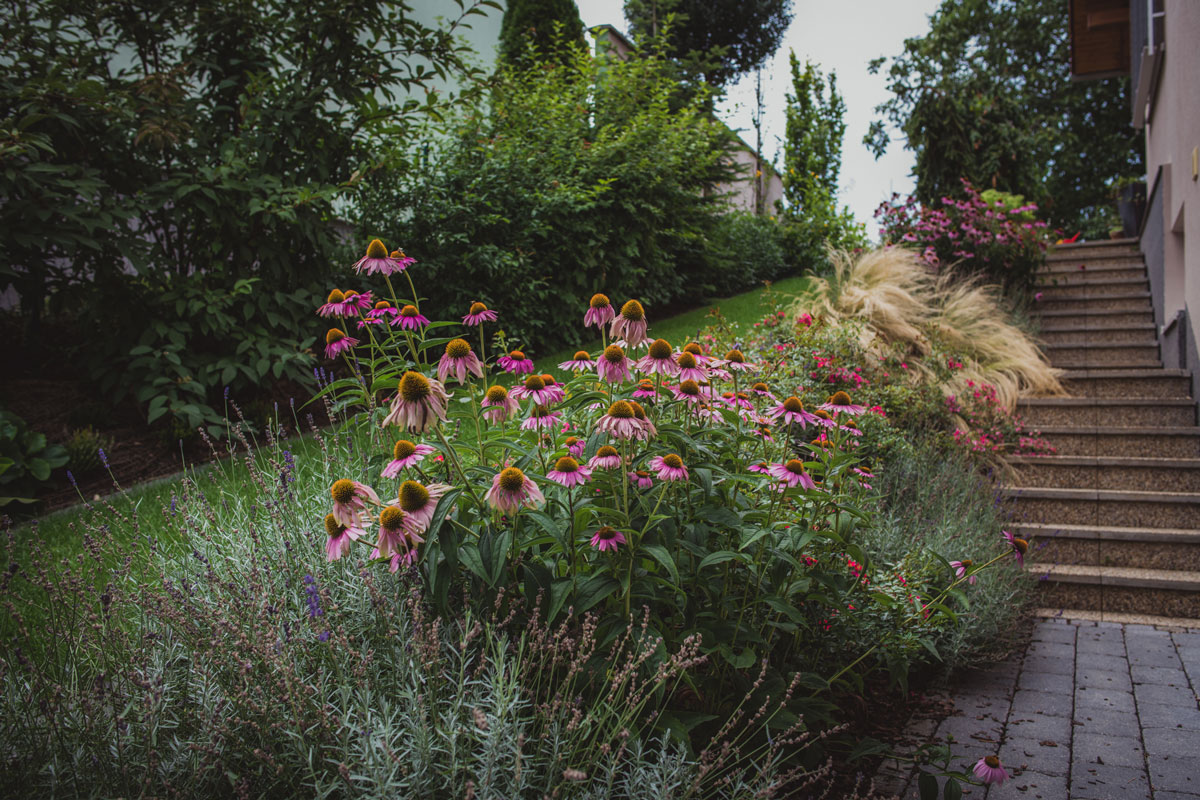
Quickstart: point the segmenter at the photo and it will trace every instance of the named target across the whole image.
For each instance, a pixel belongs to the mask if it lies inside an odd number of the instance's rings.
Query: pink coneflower
[[[769,466],[767,473],[781,482],[781,487],[793,488],[798,485],[802,486],[806,489],[815,489],[815,484],[804,468],[803,462],[798,459],[791,459],[783,464],[773,464]]]
[[[865,481],[874,479],[874,474],[868,470],[855,467],[851,471],[860,477],[860,485],[864,488],[869,490],[873,487],[870,484]]]
[[[656,456],[651,459],[649,465],[651,469],[655,471],[659,480],[664,482],[685,481],[690,477],[687,469],[679,455],[672,453],[665,456]]]
[[[397,477],[401,470],[420,463],[426,456],[436,451],[434,447],[424,444],[416,444],[408,440],[397,440],[393,449],[393,460],[386,465],[382,472],[382,477],[391,479]]]
[[[677,374],[681,381],[693,381],[697,382],[705,380],[708,376],[707,371],[700,367],[695,355],[686,351],[681,353],[676,357],[675,362],[678,369]]]
[[[344,293],[340,290],[335,288],[329,293],[326,303],[317,310],[318,315],[324,317],[338,316],[342,317],[354,315],[358,309],[358,303],[352,298],[350,302],[346,302]]]
[[[402,377],[389,413],[382,425],[396,425],[413,433],[424,433],[446,417],[449,396],[441,382],[427,378],[419,373],[408,370]]]
[[[627,440],[636,438],[643,432],[643,427],[636,417],[633,409],[628,401],[619,400],[612,403],[605,414],[597,421],[597,428],[602,431],[617,439]]]
[[[590,370],[596,365],[588,352],[580,350],[576,352],[570,360],[558,363],[559,368],[563,370],[578,371]]]
[[[620,314],[613,318],[610,327],[610,336],[615,339],[622,339],[631,347],[636,347],[646,339],[647,323],[643,306],[636,300],[629,300],[622,307]]]
[[[519,403],[517,399],[512,397],[505,387],[498,385],[494,385],[488,389],[481,403],[484,410],[483,415],[489,422],[499,423],[516,414],[519,409]]]
[[[378,239],[373,239],[368,246],[365,256],[354,264],[355,271],[361,273],[365,271],[368,275],[377,273],[387,275],[402,271],[407,265],[401,266],[400,262],[392,258],[383,243]]]
[[[354,311],[368,311],[373,308],[373,304],[372,293],[369,291],[361,293],[354,290],[346,290],[344,293],[344,304],[353,307]]]
[[[769,474],[771,464],[765,462],[758,462],[747,466],[747,471],[763,474]]]
[[[523,352],[519,350],[513,350],[509,354],[502,356],[497,360],[497,364],[505,371],[514,374],[526,374],[534,372],[533,362],[525,356]]]
[[[550,429],[555,427],[560,424],[561,416],[558,412],[551,411],[546,405],[535,405],[531,411],[531,416],[522,422],[521,428],[525,430],[531,430]]]
[[[975,765],[973,770],[975,775],[986,784],[991,784],[1002,785],[1010,777],[1001,764],[1000,759],[996,756],[987,756],[980,759]]]
[[[647,471],[637,470],[626,473],[629,481],[634,484],[639,488],[646,489],[653,487],[653,480]]]
[[[815,419],[811,420],[814,424],[828,429],[831,428],[837,427],[837,423],[833,419],[828,411],[819,408],[814,414]]]
[[[334,503],[332,515],[339,524],[356,528],[361,527],[361,512],[365,509],[367,499],[378,505],[379,501],[378,495],[372,488],[361,483],[347,479],[341,479],[334,482],[331,487],[331,493]]]
[[[468,314],[463,317],[463,324],[469,326],[475,326],[480,325],[484,322],[496,321],[497,317],[497,313],[481,302],[475,302],[470,306]]]
[[[545,502],[544,496],[535,484],[517,467],[507,467],[495,476],[492,487],[487,493],[485,498],[495,509],[505,514],[512,514],[526,506],[534,507]]]
[[[568,436],[564,443],[570,455],[578,459],[583,453],[586,447],[586,443],[583,439],[573,436]]]
[[[617,345],[609,345],[595,363],[598,376],[603,380],[613,383],[620,383],[630,379],[630,362],[623,348]]]
[[[752,372],[758,370],[758,366],[750,363],[746,362],[744,355],[740,350],[734,349],[728,352],[720,365],[726,369],[737,372]]]
[[[736,409],[747,410],[753,410],[754,407],[747,394],[743,392],[734,393],[732,392],[726,392],[722,394],[722,401]]]
[[[418,531],[410,530],[409,517],[401,508],[395,505],[390,505],[380,512],[379,518],[380,530],[375,549],[370,558],[388,558],[397,554],[405,554],[415,550],[416,545],[424,541]]]
[[[391,303],[385,300],[381,300],[376,302],[372,310],[368,312],[367,317],[371,320],[375,320],[395,325],[399,324],[399,310],[394,307]]]
[[[420,313],[418,309],[412,304],[403,306],[399,313],[399,321],[395,324],[402,329],[410,331],[419,330],[429,325],[430,321]]]
[[[409,479],[400,485],[398,493],[398,505],[406,515],[404,528],[411,533],[419,534],[425,532],[431,523],[439,500],[451,487],[445,484],[434,483],[427,486]]]
[[[439,381],[445,382],[447,375],[453,374],[456,380],[461,384],[465,383],[467,374],[472,374],[479,378],[483,378],[483,366],[467,341],[456,337],[446,344],[444,354],[439,361],[437,372]]]
[[[619,546],[626,543],[624,535],[619,531],[609,526],[603,526],[596,531],[590,541],[591,545],[599,551],[603,552],[607,550],[617,550]]]
[[[605,469],[607,470],[620,468],[622,464],[620,455],[616,449],[610,445],[606,445],[599,447],[596,453],[588,462],[588,466],[593,469]]]
[[[551,403],[561,403],[565,398],[565,392],[562,384],[558,383],[553,375],[547,373],[540,376],[545,386],[545,390],[549,398]]]
[[[553,469],[546,474],[547,478],[567,488],[583,485],[591,478],[592,472],[590,468],[580,465],[572,456],[563,456],[556,461]]]
[[[391,555],[388,569],[390,573],[396,573],[401,566],[408,566],[415,563],[417,555],[415,547],[403,552],[396,552]],[[380,558],[378,548],[372,549],[371,558],[372,560]]]
[[[767,384],[762,382],[756,382],[751,387],[751,392],[758,396],[774,399],[774,396]]]
[[[652,381],[644,379],[639,382],[637,387],[632,394],[632,397],[643,400],[652,400],[657,398],[657,392]]]
[[[820,406],[821,409],[835,413],[843,413],[851,415],[863,414],[866,409],[864,406],[852,404],[851,399],[848,393],[844,391],[838,391],[831,395],[825,403]]]
[[[657,428],[649,418],[643,406],[635,401],[631,400],[627,401],[634,412],[634,419],[640,424],[642,429],[636,438],[644,441],[657,436]]]
[[[388,256],[396,263],[397,271],[403,271],[416,262],[415,258],[407,256],[401,249],[395,249]]]
[[[339,560],[349,552],[353,542],[357,540],[366,533],[359,525],[357,520],[351,525],[343,524],[336,519],[335,515],[331,513],[326,516],[324,522],[327,534],[326,551],[327,561],[331,562]]]
[[[345,352],[352,350],[354,346],[359,345],[359,340],[348,336],[341,330],[336,328],[332,328],[327,332],[326,339],[327,344],[325,353],[328,359],[333,359]]]
[[[679,372],[679,367],[675,360],[671,345],[665,340],[660,338],[653,341],[649,346],[647,354],[637,361],[636,367],[645,374],[657,374],[669,376],[676,376]]]
[[[957,578],[966,577],[968,584],[974,585],[977,581],[977,576],[973,574],[967,575],[973,566],[973,562],[969,559],[965,559],[960,561],[950,561],[950,566],[955,572]]]
[[[1012,550],[1017,561],[1020,566],[1024,567],[1024,557],[1029,547],[1028,542],[1024,539],[1016,536],[1012,533],[1008,531],[1002,531],[1003,538]]]
[[[615,317],[615,312],[607,296],[597,293],[592,296],[584,320],[585,328],[594,325],[599,328],[608,323]]]
[[[548,387],[542,375],[528,375],[523,385],[514,386],[509,393],[511,397],[520,400],[528,398],[536,405],[548,405],[552,403],[562,401],[561,390],[555,391],[556,387]]]
[[[675,400],[682,401],[691,406],[695,406],[704,402],[704,398],[699,384],[693,380],[684,380],[677,386],[672,389]]]
[[[804,409],[803,403],[796,396],[790,396],[769,411],[770,416],[788,424],[799,423],[803,430],[809,422],[816,422],[818,417]]]
[[[699,365],[706,366],[712,359],[701,345],[695,342],[689,342],[682,348],[681,352],[690,353],[695,359]]]

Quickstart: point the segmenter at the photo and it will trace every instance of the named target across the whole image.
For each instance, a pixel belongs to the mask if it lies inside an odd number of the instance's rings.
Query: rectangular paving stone
[[[1093,733],[1076,733],[1072,745],[1073,759],[1077,762],[1081,760],[1088,764],[1100,764],[1144,768],[1144,761],[1142,745],[1138,739],[1128,736],[1118,736]]]
[[[1160,649],[1140,650],[1130,649],[1128,659],[1131,665],[1151,667],[1180,668],[1181,662],[1174,648],[1168,651]]]
[[[1077,709],[1090,708],[1098,708],[1132,712],[1135,711],[1133,694],[1124,691],[1108,689],[1077,687],[1075,694],[1075,704]]]
[[[1179,792],[1161,791],[1156,789],[1154,793],[1155,800],[1195,800],[1200,797],[1200,794],[1184,793]]]
[[[1082,666],[1076,673],[1075,686],[1125,692],[1132,691],[1132,684],[1128,673],[1124,671],[1093,669]]]
[[[1036,642],[1051,642],[1066,643],[1074,645],[1076,637],[1076,631],[1074,627],[1058,623],[1050,623],[1042,622],[1035,625],[1031,638]]]
[[[1160,790],[1177,792],[1200,793],[1200,774],[1196,769],[1197,758],[1193,752],[1193,757],[1172,757],[1152,753],[1147,759],[1152,784],[1156,792]]]
[[[1115,672],[1128,672],[1129,664],[1122,648],[1119,655],[1093,654],[1085,654],[1080,652],[1077,657],[1077,670],[1089,670]]]
[[[1133,688],[1139,704],[1143,703],[1163,705],[1177,705],[1193,708],[1197,708],[1197,699],[1194,693],[1186,686],[1173,686],[1150,684],[1138,684]]]
[[[1030,716],[1040,714],[1070,718],[1072,713],[1073,705],[1071,696],[1059,694],[1026,690],[1017,690],[1013,697],[1011,713],[1023,716]]]
[[[1200,731],[1200,711],[1193,707],[1189,707],[1172,704],[1165,705],[1146,702],[1138,703],[1138,713],[1143,725],[1156,727],[1184,729],[1194,731]]]
[[[1144,744],[1148,752],[1156,757],[1187,757],[1200,758],[1200,731],[1195,731],[1178,728],[1147,727],[1142,730]]]
[[[1072,753],[1067,743],[1059,743],[1053,740],[1021,739],[1007,739],[999,749],[999,756],[1002,763],[1008,768],[1018,767],[1023,770],[1028,769],[1050,775],[1069,776]]]
[[[1071,721],[1067,717],[1040,715],[1024,715],[1011,714],[1005,729],[1005,737],[1010,738],[1042,741],[1046,740],[1053,741],[1061,746],[1069,747],[1073,728]]]
[[[1088,764],[1077,760],[1072,764],[1070,790],[1071,800],[1134,800],[1138,798],[1150,798],[1150,785],[1144,769],[1111,765]]]
[[[1075,718],[1072,722],[1072,726],[1075,736],[1086,733],[1133,737],[1138,737],[1140,728],[1138,716],[1130,711],[1084,707],[1076,710]]]
[[[974,719],[990,718],[1001,723],[1007,718],[1011,701],[1006,697],[999,698],[976,695],[961,695],[953,698],[954,706],[963,716]]]
[[[1171,635],[1177,647],[1193,647],[1200,648],[1200,633],[1174,631]]]
[[[1071,693],[1074,683],[1071,676],[1053,673],[1036,672],[1027,670],[1022,672],[1018,684],[1018,688],[1046,692],[1058,692]]]
[[[1075,651],[1074,642],[1059,642],[1033,641],[1028,647],[1026,653],[1026,663],[1030,656],[1044,656],[1055,658],[1074,660]]]
[[[989,800],[1059,800],[1067,796],[1068,778],[1064,775],[1050,775],[1031,770],[1023,770],[1010,772],[1010,779],[1001,786],[991,786],[987,796]]]
[[[940,739],[969,744],[973,741],[978,744],[996,747],[999,744],[1003,727],[1003,722],[990,717],[979,719],[972,717],[954,716],[946,719],[938,727],[936,736]]]
[[[1075,661],[1073,657],[1063,657],[1034,655],[1026,657],[1023,663],[1023,670],[1068,675],[1073,675],[1075,670]]]
[[[1134,665],[1130,670],[1134,682],[1140,684],[1152,684],[1182,686],[1188,686],[1188,680],[1183,669],[1172,669],[1160,667],[1150,667]]]

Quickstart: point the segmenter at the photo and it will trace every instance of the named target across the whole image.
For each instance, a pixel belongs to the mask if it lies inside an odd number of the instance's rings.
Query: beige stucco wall
[[[731,209],[755,212],[755,156],[751,151],[739,148],[732,152],[732,160],[740,172],[740,177],[728,184],[719,184],[716,189],[720,193],[730,193],[728,200]],[[763,202],[762,207],[764,214],[775,214],[775,202],[783,200],[783,184],[781,178],[770,165],[761,162]]]
[[[1160,324],[1169,324],[1180,310],[1188,309],[1193,341],[1200,342],[1200,183],[1193,174],[1192,150],[1200,146],[1200,3],[1196,0],[1165,0],[1165,53],[1159,82],[1145,130],[1149,182],[1154,180],[1160,166],[1162,171],[1164,250],[1164,314]]]

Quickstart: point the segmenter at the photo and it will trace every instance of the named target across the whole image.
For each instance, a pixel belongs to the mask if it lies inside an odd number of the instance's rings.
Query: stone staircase
[[[1068,398],[1023,398],[1017,411],[1030,428],[1037,428],[1058,451],[1054,456],[1009,458],[1016,474],[1005,491],[1016,499],[1018,521],[1013,532],[1034,542],[1027,559],[1028,568],[1042,578],[1039,603],[1050,613],[1129,622],[1130,615],[1200,619],[1200,429],[1187,371],[1162,367],[1146,269],[1135,239],[1059,246],[1050,254],[1039,280],[1040,300],[1036,303],[1046,353],[1054,365],[1063,369]]]

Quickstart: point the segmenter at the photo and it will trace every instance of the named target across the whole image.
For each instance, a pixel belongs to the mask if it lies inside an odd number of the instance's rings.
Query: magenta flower
[[[404,330],[410,331],[419,330],[428,326],[430,322],[427,318],[423,316],[415,306],[410,304],[403,307],[399,313],[399,320],[397,326]]]
[[[354,264],[355,272],[361,273],[365,271],[368,275],[377,273],[385,275],[390,275],[404,270],[414,260],[405,258],[400,252],[401,259],[392,258],[387,249],[379,239],[373,239],[370,243],[364,257]]]
[[[973,770],[975,775],[986,784],[992,784],[1001,785],[1010,778],[997,756],[987,756],[980,759],[975,765]]]
[[[737,372],[752,372],[758,370],[758,366],[750,363],[746,362],[744,355],[740,350],[735,349],[728,352],[721,364],[726,369]]]
[[[434,447],[424,444],[416,444],[408,440],[397,440],[394,446],[393,453],[393,460],[386,465],[382,472],[382,478],[396,478],[402,469],[418,464],[428,455],[436,451]]]
[[[620,383],[630,379],[630,362],[623,348],[614,344],[607,347],[596,361],[596,368],[598,376],[603,380],[613,383]]]
[[[848,393],[844,391],[838,391],[829,397],[827,401],[818,408],[835,413],[843,413],[851,415],[858,415],[864,413],[866,409],[864,406],[853,404]]]
[[[352,350],[355,345],[359,344],[359,340],[348,336],[341,330],[336,328],[332,328],[327,332],[326,339],[327,344],[325,353],[327,358],[332,359],[345,352]]]
[[[656,339],[650,344],[647,354],[637,361],[636,367],[645,374],[656,374],[672,376],[679,374],[679,367],[675,360],[671,346],[665,339]]]
[[[774,399],[774,396],[767,384],[760,382],[756,382],[751,387],[751,392],[760,397],[766,397],[770,399]]]
[[[466,377],[469,372],[479,378],[483,378],[483,365],[473,352],[468,342],[460,338],[456,338],[447,343],[444,354],[439,361],[437,372],[439,381],[445,382],[447,375],[453,374],[458,383],[462,384],[466,382]]]
[[[567,488],[579,486],[590,480],[592,473],[591,469],[580,465],[572,456],[563,456],[556,461],[553,469],[547,473],[547,478]]]
[[[409,517],[397,505],[389,505],[380,512],[379,518],[380,530],[376,545],[371,558],[388,558],[397,554],[406,554],[415,550],[416,545],[424,541],[418,531],[409,529]]]
[[[352,298],[347,302],[345,293],[335,288],[330,293],[325,304],[318,308],[317,314],[323,317],[340,316],[338,317],[352,316],[357,312],[359,307],[356,299],[357,293],[351,292]]]
[[[554,412],[544,405],[535,405],[531,411],[531,416],[522,422],[521,428],[525,430],[532,430],[551,429],[557,426],[560,422],[561,416],[558,412]]]
[[[509,391],[510,396],[518,400],[529,399],[536,405],[548,405],[562,400],[562,394],[557,385],[549,386],[541,375],[531,374],[525,381],[523,385],[516,386]]]
[[[497,313],[481,302],[474,302],[470,307],[467,315],[463,317],[463,325],[472,326],[482,325],[486,321],[496,321],[497,317]]]
[[[967,577],[967,582],[972,585],[977,582],[977,576],[973,574],[968,575],[969,570],[973,567],[973,562],[967,558],[961,561],[953,561],[949,562],[951,567],[955,572],[957,578]]]
[[[441,382],[429,379],[417,372],[409,371],[402,376],[389,413],[383,422],[384,427],[392,425],[407,429],[410,433],[425,433],[437,423],[446,419],[447,407],[449,396]]]
[[[748,466],[747,471],[763,474],[769,474],[771,465],[766,462],[758,462]]]
[[[607,550],[617,550],[619,546],[626,543],[626,539],[621,532],[609,526],[603,526],[595,532],[590,541],[591,545],[599,551],[603,552]]]
[[[561,403],[565,398],[565,392],[562,385],[557,382],[553,375],[547,373],[540,376],[545,386],[545,391],[550,403]]]
[[[578,371],[591,370],[595,365],[595,363],[587,351],[577,351],[570,360],[558,363],[559,368],[563,370]]]
[[[648,472],[641,470],[637,470],[626,473],[630,482],[635,484],[638,488],[647,489],[653,487],[653,481]]]
[[[816,423],[819,418],[815,415],[805,410],[802,402],[796,396],[790,396],[770,410],[769,415],[787,424],[799,423],[802,429],[806,428],[807,423],[811,422]]]
[[[627,440],[636,438],[642,433],[643,427],[637,420],[633,409],[628,401],[618,400],[611,404],[606,414],[597,421],[597,428],[616,439]]]
[[[1012,550],[1017,561],[1020,566],[1024,567],[1024,556],[1028,549],[1028,542],[1024,539],[1017,537],[1012,533],[1008,531],[1002,531],[1002,535],[1004,540]]]
[[[676,454],[672,453],[665,456],[655,456],[650,461],[650,468],[655,471],[660,481],[668,482],[689,480],[689,473],[681,458]]]
[[[374,308],[367,313],[368,320],[379,322],[386,322],[394,326],[399,324],[399,310],[394,307],[391,303],[385,300],[382,300],[375,303]]]
[[[736,409],[747,411],[752,411],[754,407],[747,394],[743,392],[736,393],[730,392],[726,392],[722,394],[722,401]]]
[[[492,487],[487,493],[485,498],[495,509],[505,514],[513,514],[525,506],[534,507],[545,502],[544,496],[535,484],[517,467],[507,467],[495,476]]]
[[[610,445],[606,445],[599,447],[596,453],[588,462],[588,466],[593,469],[604,469],[608,470],[620,468],[622,464],[620,455],[616,449]]]
[[[647,323],[643,306],[637,300],[629,300],[622,306],[621,313],[613,318],[610,327],[610,336],[615,339],[623,339],[629,347],[636,347],[646,339]]]
[[[696,356],[689,352],[685,351],[678,354],[675,360],[677,368],[677,375],[681,381],[693,381],[698,382],[706,380],[708,376],[707,371],[700,366]]]
[[[653,400],[657,398],[657,392],[653,383],[647,379],[642,379],[632,394],[633,397],[642,400]]]
[[[627,401],[634,412],[634,418],[641,427],[641,432],[634,437],[643,441],[657,436],[657,431],[656,427],[648,417],[643,406],[635,401],[631,400]]]
[[[615,317],[615,312],[607,296],[597,293],[592,296],[584,320],[585,328],[594,325],[599,328],[608,323]]]
[[[357,523],[350,525],[343,524],[337,520],[334,514],[328,514],[325,518],[325,526],[327,534],[326,550],[327,562],[333,562],[348,554],[353,542],[357,540],[366,533]]]
[[[791,459],[783,464],[771,464],[768,468],[768,474],[780,481],[780,488],[793,488],[798,485],[806,489],[812,489],[816,488],[815,484],[804,468],[803,462],[798,459]]]
[[[684,402],[690,406],[695,406],[704,402],[704,397],[699,385],[695,380],[682,380],[679,385],[672,390],[675,400]]]
[[[411,479],[401,484],[398,491],[398,505],[405,514],[405,529],[412,534],[419,534],[425,532],[433,520],[433,516],[439,500],[451,487],[445,484],[435,483],[425,486]]]
[[[517,399],[512,397],[506,388],[497,384],[489,388],[480,405],[484,408],[483,415],[489,422],[500,423],[517,413],[519,409],[519,403]]]
[[[334,503],[332,515],[335,521],[341,525],[354,528],[361,528],[361,513],[365,509],[367,499],[378,505],[379,501],[378,496],[372,488],[361,483],[347,479],[341,479],[334,482],[331,488],[331,493]]]
[[[564,443],[569,454],[575,458],[579,458],[583,453],[586,447],[586,443],[584,440],[574,436],[568,436]]]
[[[525,354],[519,350],[513,350],[508,355],[502,356],[497,360],[497,364],[505,371],[514,374],[532,373],[534,370],[533,362],[526,358]]]

